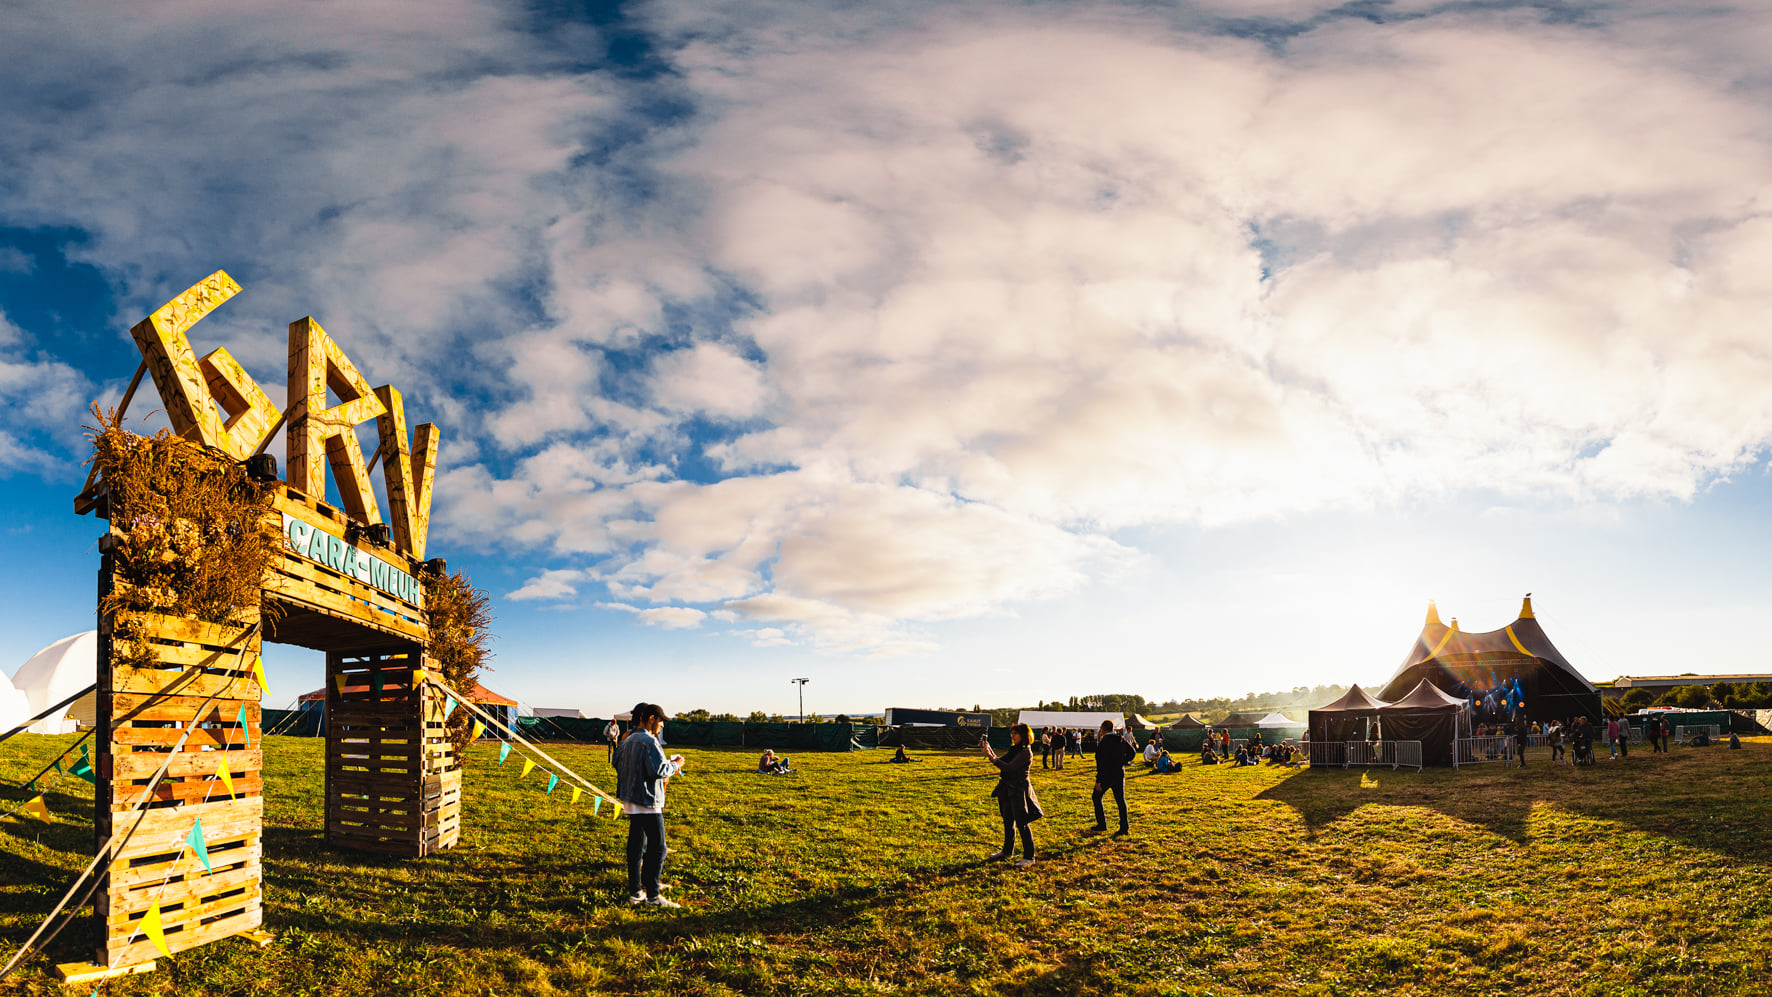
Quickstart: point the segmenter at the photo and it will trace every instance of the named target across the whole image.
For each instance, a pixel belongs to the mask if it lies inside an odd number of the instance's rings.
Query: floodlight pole
[[[795,678],[790,680],[790,682],[799,686],[799,718],[798,722],[804,723],[804,685],[811,680],[808,678]]]

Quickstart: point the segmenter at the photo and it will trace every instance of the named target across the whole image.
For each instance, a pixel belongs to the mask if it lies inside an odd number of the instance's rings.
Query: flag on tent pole
[[[559,781],[559,777],[555,774],[550,773],[548,785],[545,795],[551,796]]]
[[[535,767],[535,763],[531,759],[525,758],[523,766],[518,779],[525,778]]]
[[[160,906],[157,901],[149,909],[142,922],[142,931],[161,953],[170,958],[171,954],[166,942],[163,930]]]
[[[235,793],[225,751],[218,766],[217,777],[222,783],[228,795],[232,797]]]
[[[499,753],[499,765],[503,765],[506,761],[511,751],[511,745],[507,742],[501,742]]]
[[[202,830],[201,818],[197,817],[190,832],[187,836],[186,841],[208,872],[213,873],[213,869]]]

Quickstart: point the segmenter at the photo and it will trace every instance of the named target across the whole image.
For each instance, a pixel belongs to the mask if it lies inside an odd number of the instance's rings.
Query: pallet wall
[[[333,652],[328,654],[326,789],[327,839],[335,845],[413,857],[454,846],[459,834],[461,777],[443,729],[443,700],[433,687],[415,685],[414,674],[425,662],[418,646],[389,651]]]
[[[100,844],[133,827],[128,840],[102,867],[94,901],[102,937],[95,961],[106,966],[127,966],[156,958],[158,951],[143,932],[143,918],[158,903],[166,946],[174,953],[257,928],[262,923],[262,764],[260,690],[250,670],[261,646],[255,618],[224,626],[150,613],[128,612],[101,619],[95,772],[97,782],[96,833]],[[207,870],[186,842],[199,819],[212,868]],[[101,570],[101,593],[111,586],[112,557],[106,554]],[[122,664],[144,650],[151,656],[149,664]],[[147,786],[164,763],[167,772],[150,795]],[[219,777],[224,760],[232,781],[232,792]],[[180,745],[179,739],[193,719],[198,723]]]

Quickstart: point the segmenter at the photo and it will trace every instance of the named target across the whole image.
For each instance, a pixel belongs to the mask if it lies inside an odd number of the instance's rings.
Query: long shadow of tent
[[[1543,804],[1586,817],[1618,823],[1631,830],[1659,835],[1740,863],[1772,864],[1772,838],[1760,832],[1772,819],[1772,743],[1752,742],[1742,750],[1677,748],[1670,756],[1633,754],[1629,762],[1604,762],[1593,768],[1576,770],[1534,761],[1530,774],[1487,766],[1477,770],[1408,772],[1344,770],[1301,771],[1255,797],[1285,803],[1301,816],[1311,837],[1367,805],[1427,808],[1518,843],[1528,840],[1533,808]]]

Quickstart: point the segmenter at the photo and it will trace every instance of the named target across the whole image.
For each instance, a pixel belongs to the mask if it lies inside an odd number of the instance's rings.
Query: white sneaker
[[[1031,858],[1023,858],[1017,862],[1015,867],[1018,869],[1027,869],[1035,864],[1035,860]]]
[[[639,905],[645,903],[646,898],[643,893],[637,892],[628,896],[627,901],[630,905]]]
[[[1005,851],[999,851],[985,857],[984,861],[998,861],[1011,857],[1012,853]]]
[[[666,898],[661,895],[644,900],[645,905],[668,908],[681,908],[682,905]]]

